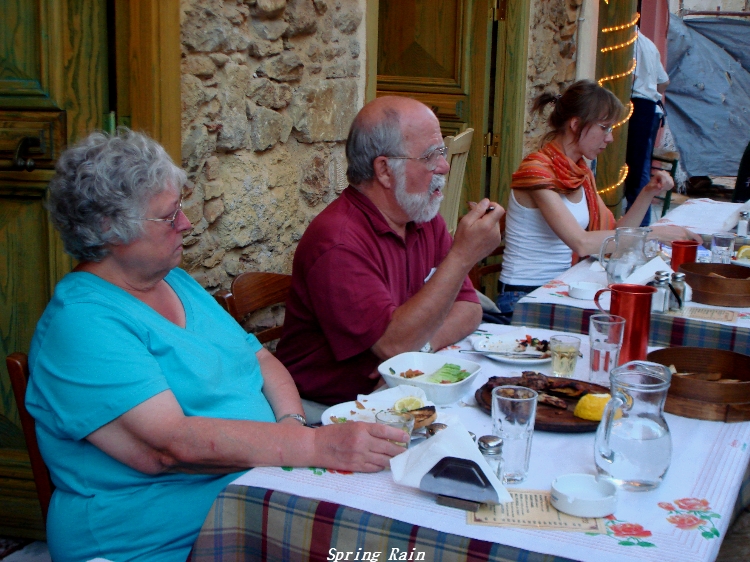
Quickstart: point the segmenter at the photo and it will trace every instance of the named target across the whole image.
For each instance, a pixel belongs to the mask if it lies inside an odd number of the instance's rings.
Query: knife
[[[459,350],[459,353],[481,354],[484,355],[496,355],[510,357],[540,358],[545,358],[550,356],[546,356],[542,353],[516,352],[492,351],[464,350]]]

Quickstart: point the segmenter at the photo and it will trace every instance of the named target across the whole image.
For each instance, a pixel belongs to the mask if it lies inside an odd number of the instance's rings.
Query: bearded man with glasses
[[[473,332],[481,321],[482,310],[467,274],[473,265],[497,247],[501,241],[499,222],[505,210],[486,199],[480,202],[462,219],[452,240],[438,212],[449,167],[438,119],[425,104],[403,97],[381,97],[366,105],[353,121],[347,141],[349,187],[310,223],[295,252],[292,286],[287,305],[284,332],[277,349],[277,356],[291,372],[310,417],[321,414],[324,406],[352,400],[382,384],[376,367],[383,361],[402,352],[438,349],[453,343]]]

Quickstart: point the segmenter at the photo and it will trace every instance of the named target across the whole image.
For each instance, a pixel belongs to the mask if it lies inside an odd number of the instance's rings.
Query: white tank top
[[[552,230],[538,208],[527,208],[518,203],[511,188],[506,220],[505,245],[500,281],[512,285],[540,286],[556,278],[571,266],[572,258],[572,251]],[[566,197],[561,195],[563,202],[573,215],[579,225],[584,229],[588,226],[589,215],[585,193],[580,202],[574,204]]]

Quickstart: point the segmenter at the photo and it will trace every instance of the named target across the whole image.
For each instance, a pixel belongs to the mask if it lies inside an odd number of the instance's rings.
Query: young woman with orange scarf
[[[602,241],[617,227],[638,227],[650,206],[653,197],[669,190],[674,186],[672,178],[663,171],[656,171],[627,212],[617,221],[597,193],[594,176],[584,159],[593,160],[613,141],[612,130],[624,113],[623,105],[610,91],[589,80],[580,80],[571,85],[560,96],[545,92],[535,99],[531,112],[541,112],[547,104],[554,104],[548,120],[551,131],[545,136],[543,149],[526,157],[512,177],[505,232],[506,245],[500,278],[502,290],[497,303],[503,313],[510,313],[518,298],[560,275],[571,266],[576,257],[598,253]],[[665,243],[678,239],[701,239],[684,228],[672,226],[654,226],[650,235]]]

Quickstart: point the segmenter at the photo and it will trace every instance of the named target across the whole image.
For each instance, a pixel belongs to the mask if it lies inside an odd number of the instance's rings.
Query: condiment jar
[[[683,309],[685,304],[685,274],[680,272],[676,272],[672,274],[671,285],[674,292],[679,298],[679,302],[675,295],[670,292],[669,299],[669,309],[678,311]]]
[[[490,467],[498,479],[502,481],[502,471],[503,467],[502,458],[502,451],[503,441],[500,437],[493,435],[486,435],[481,437],[477,440],[478,446],[482,454],[484,459]]]
[[[742,237],[748,236],[748,228],[750,220],[750,211],[741,211],[739,215],[739,219],[737,227],[737,235]]]
[[[669,295],[670,291],[669,286],[669,282],[670,276],[668,272],[658,271],[655,274],[654,287],[657,291],[652,295],[651,312],[666,312],[669,308]]]

